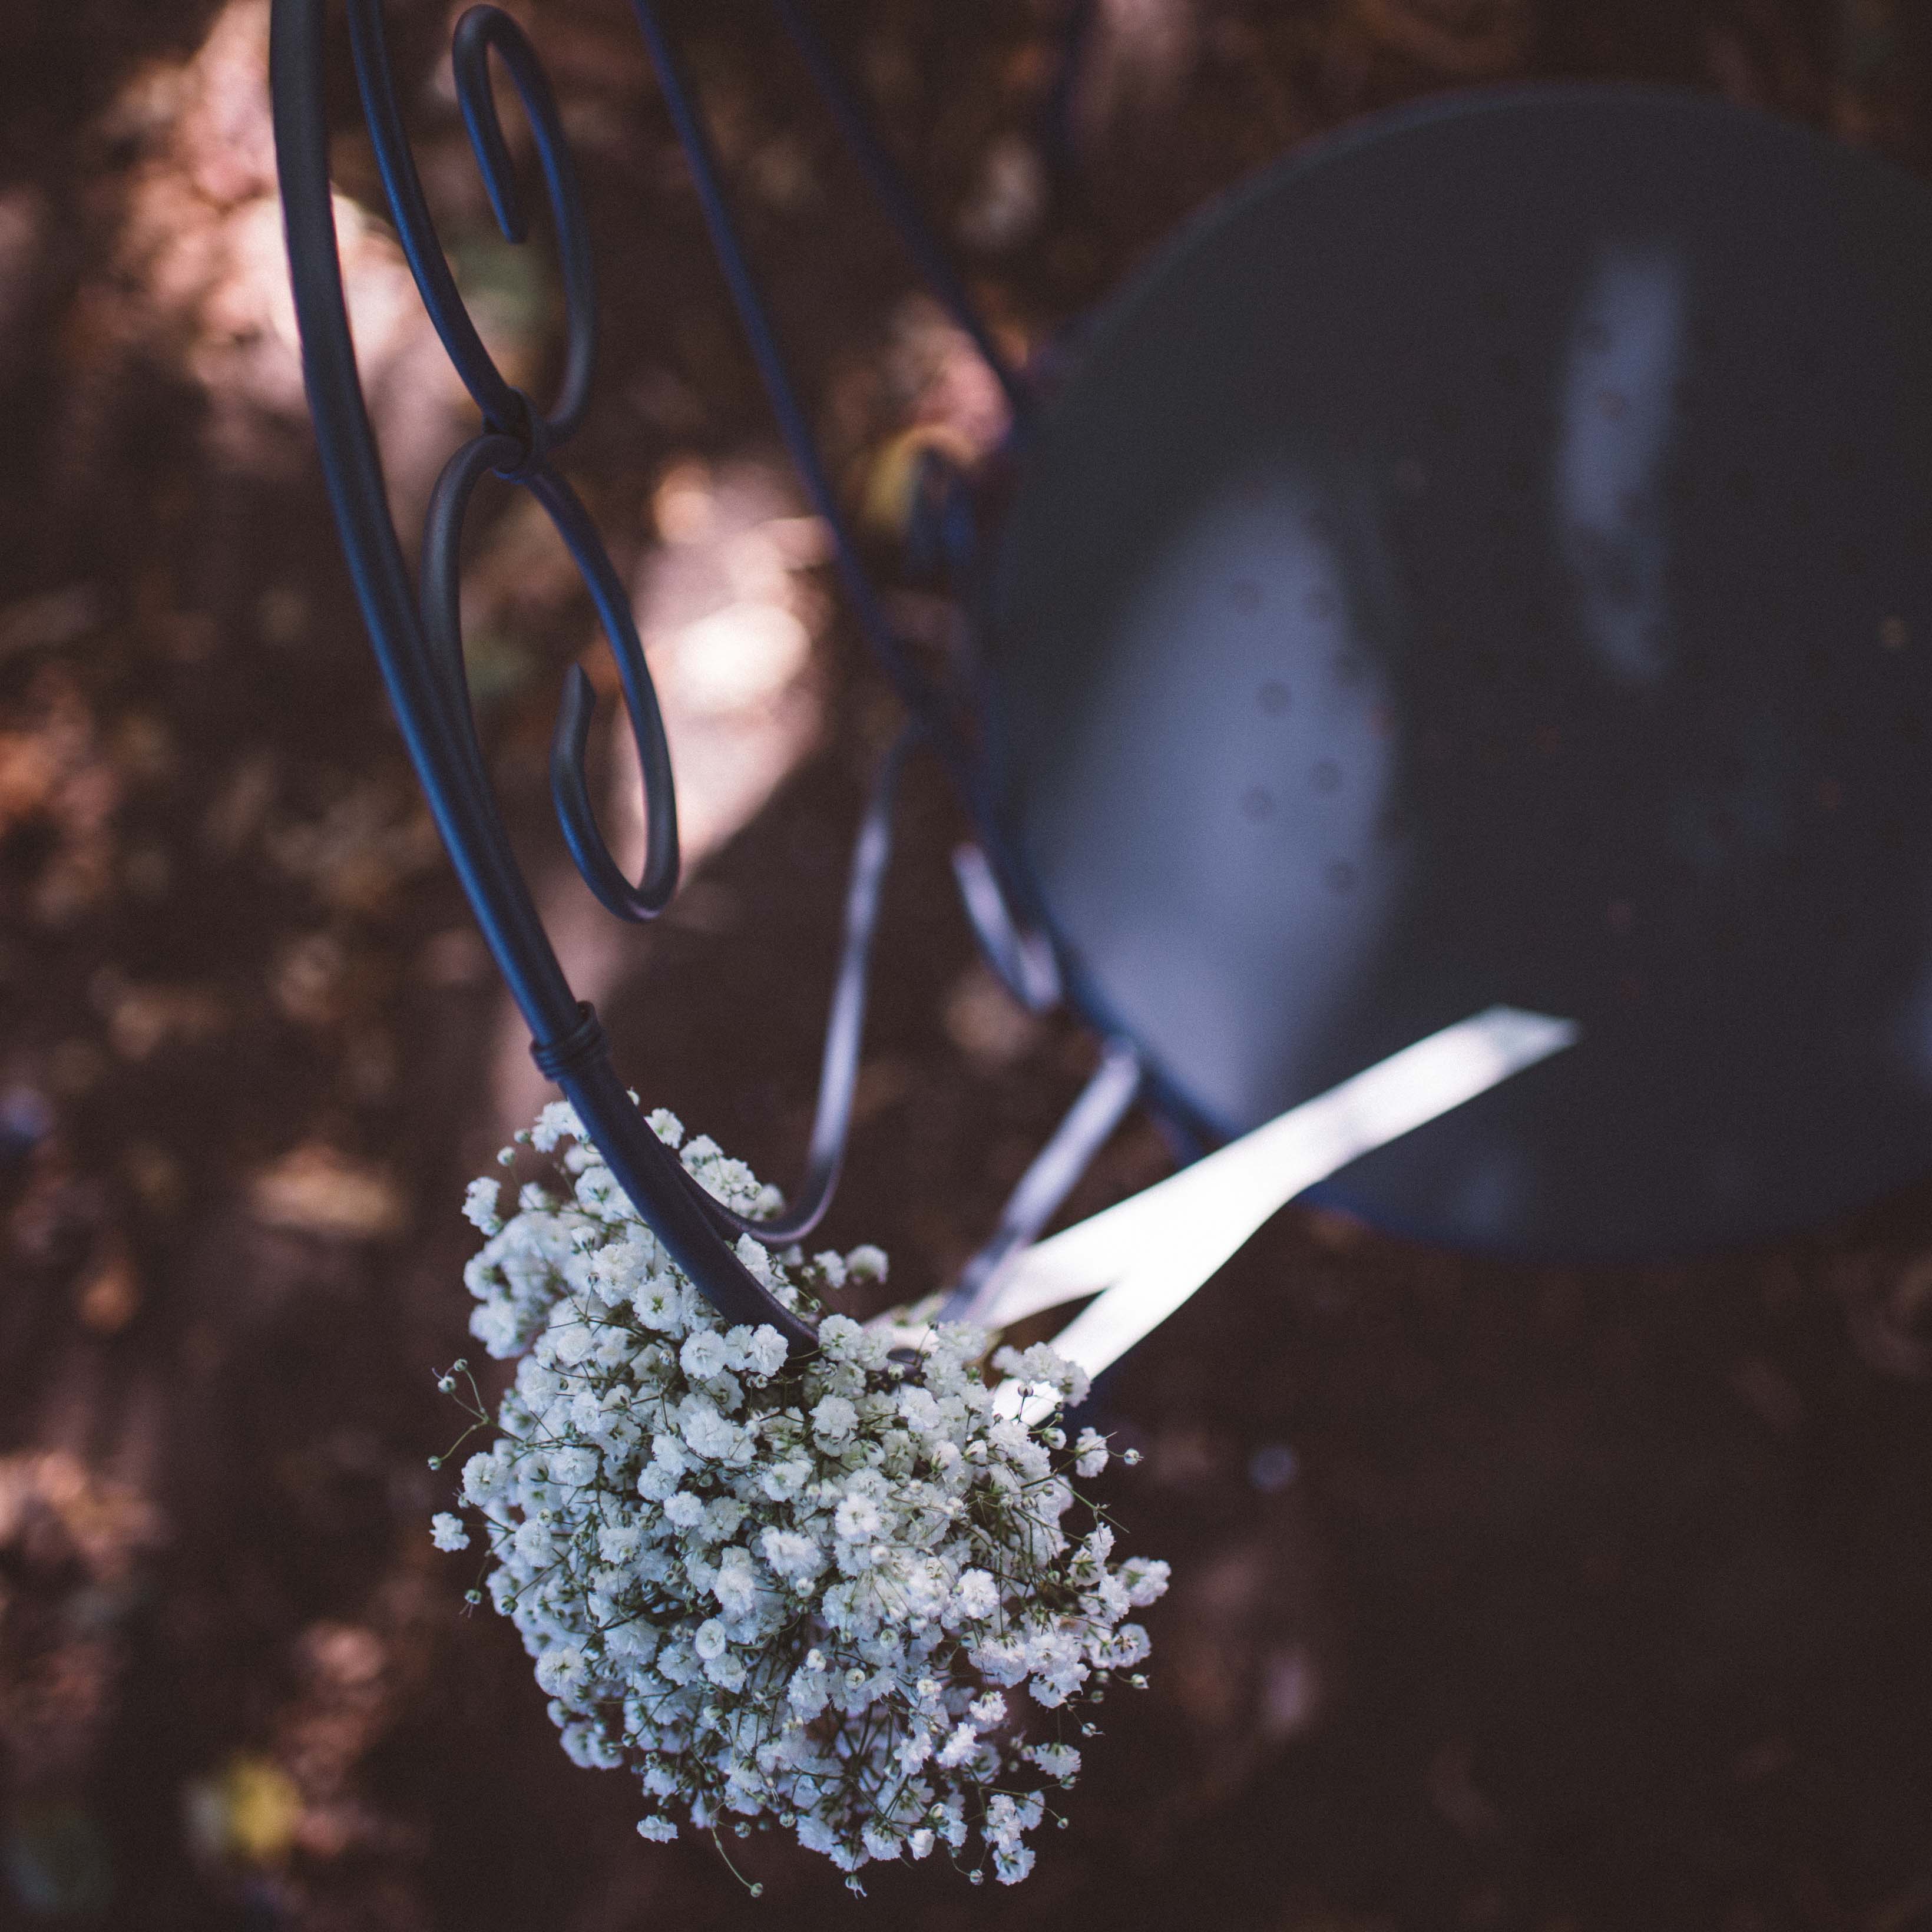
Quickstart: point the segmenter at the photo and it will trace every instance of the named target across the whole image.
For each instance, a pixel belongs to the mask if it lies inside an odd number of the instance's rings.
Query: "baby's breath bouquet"
[[[468,1268],[474,1333],[494,1357],[520,1357],[492,1446],[468,1460],[463,1496],[488,1544],[490,1595],[521,1632],[568,1754],[582,1766],[632,1768],[652,1804],[638,1828],[648,1839],[675,1838],[679,1814],[701,1832],[779,1825],[846,1870],[947,1848],[974,1880],[1024,1878],[1048,1786],[1070,1786],[1080,1765],[1078,1712],[1119,1675],[1136,1685],[1148,1640],[1127,1615],[1165,1590],[1165,1563],[1111,1560],[1114,1534],[1100,1516],[1077,1538],[1062,1526],[1080,1480],[1100,1474],[1109,1450],[1090,1428],[1070,1444],[1059,1417],[1084,1399],[1086,1376],[1042,1346],[994,1356],[1010,1385],[1000,1400],[979,1371],[987,1338],[974,1328],[941,1325],[910,1363],[849,1318],[825,1316],[816,1352],[791,1365],[775,1328],[724,1325],[643,1224],[567,1106],[557,1103],[524,1139],[556,1158],[560,1192],[526,1184],[506,1221],[495,1179],[473,1184],[466,1211],[488,1239]],[[739,1256],[785,1306],[813,1312],[830,1290],[886,1272],[879,1250],[774,1256],[747,1237]],[[658,1111],[650,1124],[715,1197],[750,1216],[776,1204],[748,1170]],[[464,1518],[445,1513],[433,1527],[442,1548],[468,1546]]]

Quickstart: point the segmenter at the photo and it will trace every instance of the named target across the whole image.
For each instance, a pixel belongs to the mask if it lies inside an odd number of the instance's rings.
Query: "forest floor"
[[[0,1918],[127,1928],[516,1928],[1207,1924],[1264,1932],[1445,1928],[1902,1932],[1932,1923],[1932,1186],[1777,1250],[1639,1271],[1514,1268],[1406,1246],[1315,1210],[1286,1212],[1114,1379],[1108,1424],[1148,1457],[1109,1492],[1136,1549],[1171,1559],[1177,1586],[1153,1615],[1154,1688],[1120,1706],[1034,1877],[1009,1894],[930,1866],[870,1874],[862,1905],[822,1861],[760,1839],[733,1852],[765,1894],[754,1903],[708,1843],[641,1845],[630,1780],[568,1765],[509,1627],[462,1602],[471,1575],[428,1540],[450,1484],[425,1466],[455,1430],[434,1374],[466,1348],[462,1186],[544,1095],[417,797],[356,617],[314,465],[290,336],[266,106],[264,0],[70,0],[0,27],[0,406],[10,427],[0,538]],[[526,0],[583,170],[602,286],[598,400],[567,464],[638,596],[684,783],[690,886],[658,926],[608,931],[567,871],[546,803],[544,752],[563,670],[596,651],[591,610],[556,545],[506,491],[483,502],[464,586],[472,668],[501,797],[562,947],[640,1090],[782,1184],[804,1146],[848,844],[893,706],[852,640],[772,432],[628,13],[614,0]],[[1003,334],[1022,352],[1048,342],[1214,193],[1323,128],[1412,94],[1521,75],[1644,76],[1726,92],[1932,168],[1932,14],[1880,0],[1108,0],[1071,89],[1055,0],[850,0],[832,33]],[[687,0],[665,9],[690,54],[789,350],[842,482],[886,525],[916,446],[982,451],[999,433],[998,398],[928,306],[760,7]],[[851,1155],[826,1240],[883,1244],[904,1288],[956,1268],[1094,1063],[1090,1039],[1009,1006],[976,957],[946,863],[960,825],[937,778],[915,772],[893,871]],[[505,365],[540,387],[556,347],[548,272],[494,237],[442,75],[451,8],[390,8],[410,125],[453,259]],[[404,528],[466,418],[384,229],[344,217],[362,356]],[[1130,1127],[1070,1204],[1083,1214],[1166,1171],[1159,1138]],[[342,191],[380,207],[346,82],[334,101]],[[740,670],[721,683],[681,640],[725,624]]]

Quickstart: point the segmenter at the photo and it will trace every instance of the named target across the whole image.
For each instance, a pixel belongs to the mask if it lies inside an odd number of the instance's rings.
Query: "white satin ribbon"
[[[985,1325],[994,1330],[1070,1300],[1096,1297],[1052,1342],[1055,1350],[1095,1376],[1188,1300],[1288,1200],[1360,1156],[1430,1121],[1574,1042],[1581,1030],[1574,1022],[1498,1006],[1426,1037],[1152,1186],[1012,1256],[994,1279]],[[890,1318],[896,1342],[916,1346],[924,1332],[925,1307]],[[1006,1412],[1036,1406],[1021,1386],[1002,1384],[996,1400]]]

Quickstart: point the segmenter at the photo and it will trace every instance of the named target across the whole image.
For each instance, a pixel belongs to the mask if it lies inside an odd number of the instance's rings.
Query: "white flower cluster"
[[[1026,1876],[1048,1782],[1070,1784],[1081,1757],[1066,1736],[1078,1708],[1146,1656],[1148,1637],[1126,1616],[1165,1590],[1165,1563],[1110,1561],[1114,1534],[1101,1520],[1076,1540],[1061,1525],[1076,1499],[1070,1478],[1097,1476],[1108,1458],[1103,1438],[1004,1412],[976,1368],[986,1337],[968,1328],[941,1328],[916,1364],[891,1358],[884,1338],[838,1315],[823,1320],[817,1352],[791,1366],[775,1328],[724,1326],[642,1224],[566,1106],[554,1105],[528,1139],[559,1157],[572,1198],[525,1186],[512,1218],[498,1220],[496,1182],[476,1183],[466,1210],[489,1238],[466,1275],[478,1304],[471,1327],[494,1355],[523,1357],[498,1416],[501,1436],[466,1465],[463,1493],[488,1534],[491,1597],[520,1629],[569,1754],[580,1765],[633,1768],[656,1805],[638,1828],[648,1839],[674,1838],[674,1807],[700,1830],[781,1825],[844,1870],[947,1848],[980,1879],[984,1852],[1004,1882]],[[884,1276],[878,1250],[774,1258],[747,1238],[739,1255],[786,1306],[807,1310],[850,1277]],[[701,1138],[682,1149],[685,1166],[713,1195],[747,1214],[770,1199],[748,1170]],[[1046,1348],[995,1357],[1015,1382],[1077,1405],[1087,1378]],[[466,1545],[464,1521],[446,1513],[432,1528],[439,1548]],[[674,1148],[683,1130],[661,1110],[650,1124]],[[1004,1694],[1024,1684],[1031,1711]]]

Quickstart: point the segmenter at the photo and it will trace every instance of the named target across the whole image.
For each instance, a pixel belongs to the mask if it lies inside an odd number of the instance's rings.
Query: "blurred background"
[[[266,93],[266,0],[16,0],[0,30],[0,1924],[556,1931],[897,1923],[1262,1929],[1932,1926],[1932,1186],[1798,1243],[1693,1267],[1592,1273],[1510,1268],[1424,1250],[1292,1209],[1132,1358],[1107,1392],[1104,1425],[1147,1453],[1110,1498],[1135,1549],[1172,1559],[1178,1579],[1153,1616],[1154,1688],[1109,1708],[1064,1833],[1013,1893],[873,1868],[861,1904],[822,1860],[755,1840],[740,1853],[754,1903],[706,1843],[646,1846],[629,1781],[567,1762],[514,1635],[430,1549],[451,1478],[430,1472],[455,1428],[434,1371],[466,1348],[462,1186],[547,1094],[496,984],[389,722],[350,596],[307,431],[282,254]],[[470,668],[504,806],[578,988],[649,1103],[667,1105],[782,1185],[807,1136],[846,848],[896,709],[862,658],[825,570],[704,238],[699,211],[627,10],[617,0],[517,0],[553,78],[585,182],[605,326],[596,404],[566,469],[634,589],[680,774],[688,883],[648,930],[597,912],[565,860],[547,800],[547,739],[564,669],[613,685],[588,604],[560,545],[530,503],[487,486],[463,590]],[[1725,94],[1932,167],[1932,12],[1911,0],[840,0],[818,10],[980,298],[1016,353],[1046,350],[1191,210],[1322,130],[1399,99],[1528,74],[1664,79]],[[923,296],[782,40],[756,0],[685,0],[664,10],[688,53],[785,340],[843,488],[888,549],[920,452],[973,462],[1004,430],[997,390]],[[902,1294],[946,1279],[1094,1063],[1077,1030],[1013,1006],[976,956],[946,856],[961,829],[937,778],[917,772],[904,806],[848,1178],[825,1233],[889,1249]],[[400,265],[338,50],[336,176],[352,307],[401,527],[472,417]],[[551,380],[558,292],[542,244],[512,249],[491,224],[454,107],[445,0],[394,0],[388,15],[417,155],[465,295],[513,380]],[[1073,1216],[1148,1184],[1168,1156],[1144,1126],[1123,1130],[1069,1207]],[[634,844],[635,774],[609,746],[606,822]],[[952,614],[900,593],[899,621],[943,642]]]

